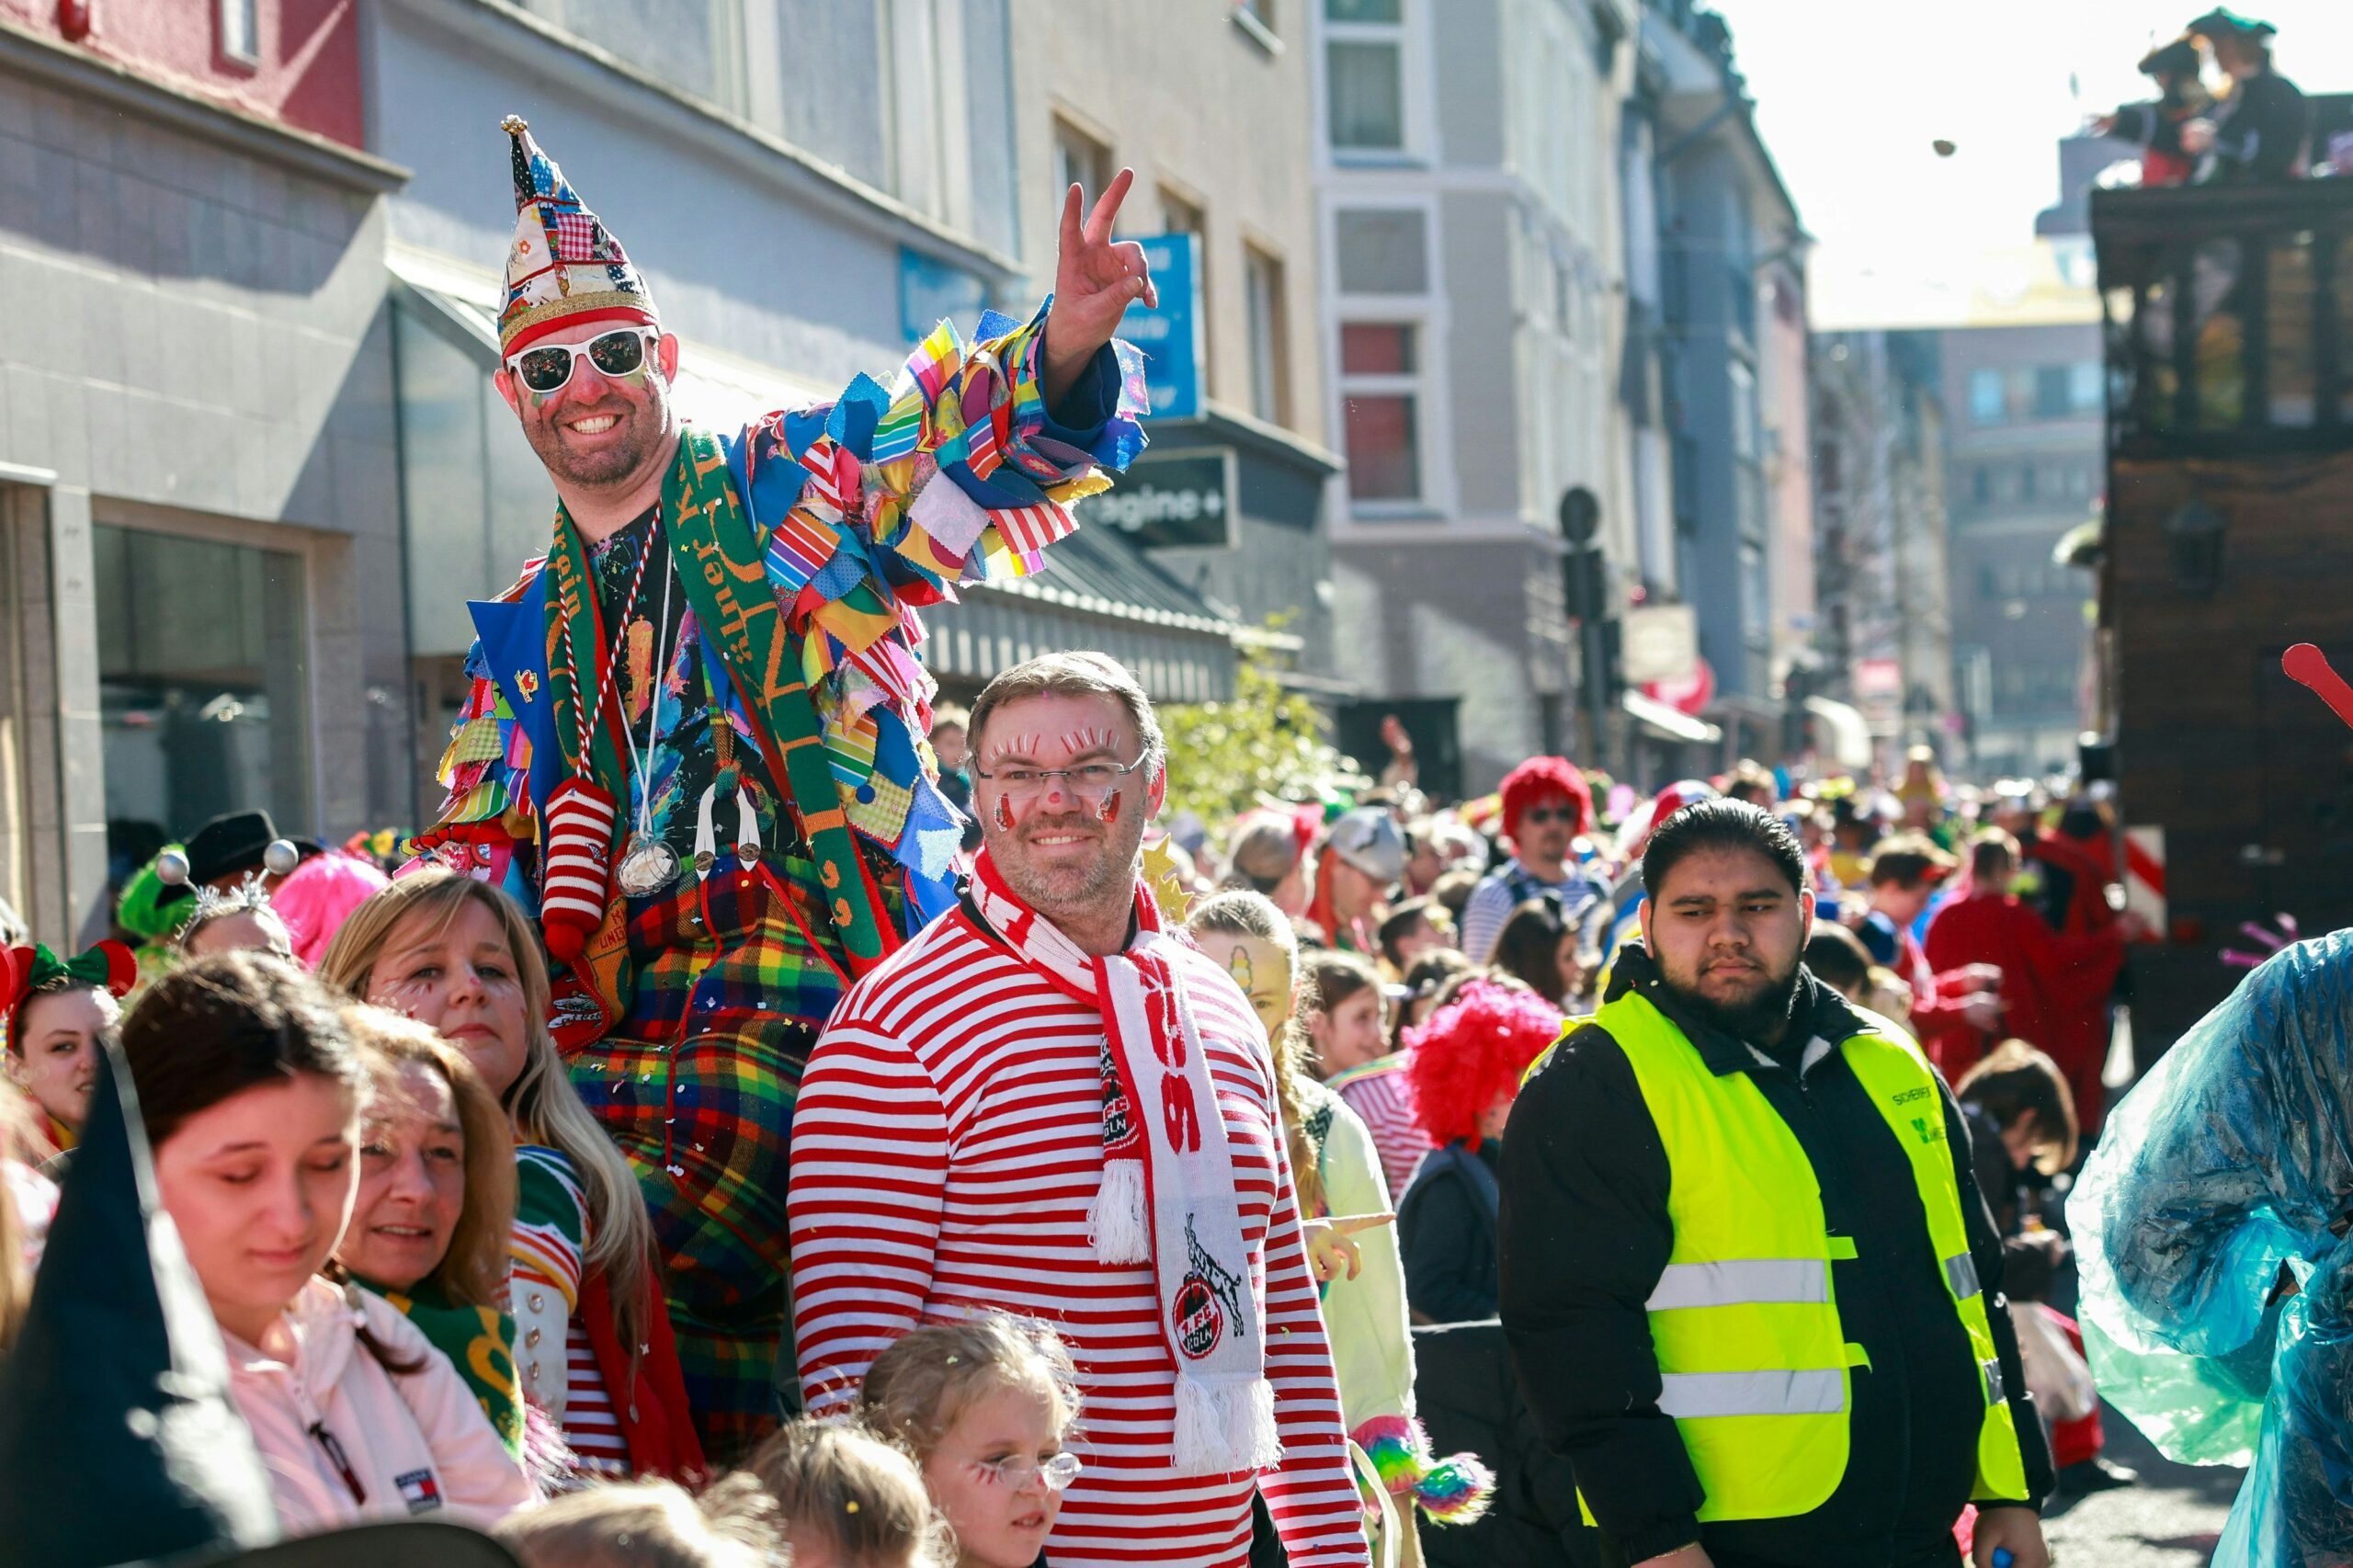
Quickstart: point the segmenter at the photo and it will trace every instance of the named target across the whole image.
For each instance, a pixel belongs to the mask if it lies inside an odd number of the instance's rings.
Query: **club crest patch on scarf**
[[[1190,1216],[1185,1223],[1189,1264],[1176,1294],[1173,1311],[1174,1339],[1182,1354],[1193,1360],[1204,1360],[1215,1352],[1230,1322],[1246,1335],[1246,1318],[1240,1306],[1241,1276],[1219,1263],[1199,1243]]]

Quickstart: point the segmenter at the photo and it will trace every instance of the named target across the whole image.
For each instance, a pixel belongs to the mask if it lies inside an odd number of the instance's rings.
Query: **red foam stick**
[[[2299,643],[2285,651],[2281,665],[2285,674],[2316,693],[2347,725],[2353,726],[2353,688],[2332,668],[2325,653],[2313,643]]]

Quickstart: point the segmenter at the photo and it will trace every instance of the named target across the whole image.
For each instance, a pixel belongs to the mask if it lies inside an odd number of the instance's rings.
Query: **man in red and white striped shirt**
[[[1147,697],[1124,668],[1099,654],[1055,654],[1000,675],[973,707],[970,737],[984,852],[966,898],[850,991],[814,1049],[795,1109],[789,1210],[800,1369],[812,1414],[846,1410],[878,1350],[914,1326],[995,1308],[1047,1323],[1068,1343],[1085,1397],[1071,1448],[1084,1461],[1046,1548],[1052,1568],[1245,1568],[1258,1493],[1294,1568],[1369,1562],[1330,1356],[1304,1247],[1268,1058],[1251,1006],[1222,971],[1157,928],[1157,914],[1136,872],[1142,827],[1164,794],[1164,744]],[[1140,1142],[1151,1147],[1137,1237],[1113,1244],[1096,1212],[1120,1207],[1105,1171]],[[1270,1464],[1204,1462],[1199,1455],[1245,1434],[1201,1431],[1202,1409],[1234,1410],[1246,1429],[1255,1391]],[[1171,1259],[1171,1203],[1179,1203],[1191,1259]],[[1194,1092],[1212,1095],[1218,1116],[1188,1119]],[[1214,1261],[1222,1236],[1237,1242],[1231,1271]]]

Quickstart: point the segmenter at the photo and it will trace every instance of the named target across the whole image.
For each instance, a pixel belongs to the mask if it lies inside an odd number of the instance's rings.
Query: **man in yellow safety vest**
[[[1597,1015],[1575,1026],[1529,1079],[1512,1110],[1502,1162],[1502,1314],[1527,1397],[1550,1445],[1567,1459],[1610,1568],[1923,1568],[1958,1563],[1955,1520],[1973,1502],[1975,1567],[2046,1568],[2037,1503],[2051,1488],[2051,1464],[2000,1290],[2001,1246],[1972,1174],[1966,1131],[1949,1091],[1906,1033],[1817,983],[1800,962],[1814,914],[1800,844],[1776,818],[1742,801],[1715,799],[1684,809],[1655,830],[1643,860],[1642,943],[1622,949]]]

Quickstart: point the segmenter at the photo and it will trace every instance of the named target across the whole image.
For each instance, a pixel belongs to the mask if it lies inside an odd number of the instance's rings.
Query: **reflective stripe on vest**
[[[1824,1370],[1663,1374],[1659,1409],[1677,1419],[1844,1413],[1847,1387],[1843,1370]]]
[[[1717,1076],[1669,1020],[1636,992],[1605,1004],[1595,1019],[1621,1047],[1658,1130],[1670,1166],[1668,1217],[1675,1234],[1669,1260],[1645,1307],[1663,1387],[1658,1407],[1675,1419],[1704,1492],[1700,1520],[1789,1517],[1818,1508],[1836,1490],[1848,1464],[1851,1369],[1865,1359],[1843,1336],[1831,1260],[1855,1256],[1852,1238],[1829,1236],[1814,1171],[1795,1135],[1745,1071]],[[1861,1034],[1840,1044],[1841,1053],[1906,1150],[1945,1282],[1982,1372],[1994,1358],[1984,1298],[1970,1258],[1936,1080],[1915,1045],[1893,1032]],[[1979,1443],[1979,1497],[2025,1497],[2023,1465],[1995,1362]]]
[[[1743,1302],[1827,1302],[1830,1299],[1828,1264],[1823,1257],[1746,1259],[1667,1265],[1646,1304],[1648,1311],[1728,1305]]]

